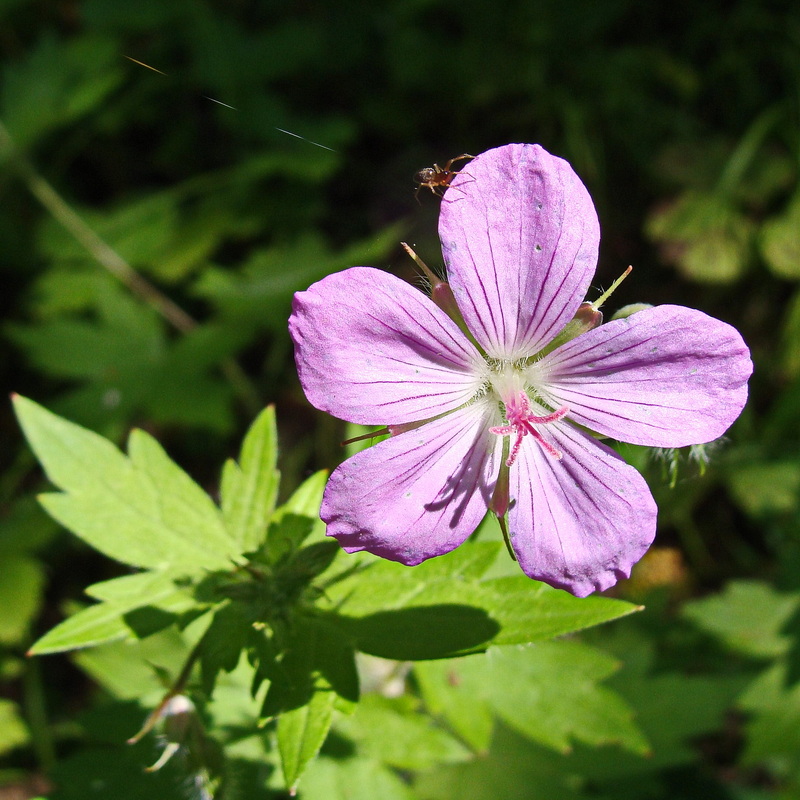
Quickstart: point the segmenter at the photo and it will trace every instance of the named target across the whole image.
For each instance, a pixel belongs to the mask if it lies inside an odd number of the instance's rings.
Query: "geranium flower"
[[[588,290],[597,262],[599,223],[589,193],[568,164],[536,145],[516,144],[493,149],[475,158],[454,178],[442,201],[439,229],[455,310],[439,299],[449,314],[412,286],[388,273],[360,266],[331,275],[295,295],[290,325],[301,384],[312,405],[349,422],[387,426],[392,436],[346,460],[330,476],[320,513],[329,533],[348,551],[364,550],[411,566],[454,549],[474,531],[490,507],[507,525],[507,540],[526,575],[581,596],[607,588],[626,576],[654,539],[657,509],[643,477],[591,433],[638,445],[677,447],[711,441],[722,435],[743,409],[752,368],[747,347],[736,329],[699,311],[672,305],[653,307],[593,328],[579,323],[580,335],[565,334]]]

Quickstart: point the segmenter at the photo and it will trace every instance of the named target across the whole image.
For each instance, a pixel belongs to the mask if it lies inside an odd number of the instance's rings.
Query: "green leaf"
[[[214,304],[223,315],[269,327],[284,330],[294,292],[333,272],[358,263],[374,263],[386,257],[401,237],[402,225],[394,225],[382,230],[371,238],[358,243],[341,252],[332,252],[328,244],[318,234],[309,234],[287,245],[256,251],[237,274],[228,269],[207,269],[196,286],[197,293]]]
[[[443,719],[455,733],[476,752],[483,754],[488,750],[494,725],[492,712],[488,703],[481,698],[466,695],[461,689],[460,677],[453,667],[458,661],[443,659],[417,662],[413,667],[423,700],[428,710],[434,717]]]
[[[791,639],[780,632],[800,606],[800,592],[780,592],[763,583],[752,581],[735,581],[728,584],[722,593],[685,604],[682,614],[697,626],[722,640],[730,648],[746,655],[764,658],[772,658],[787,653],[791,645]]]
[[[178,200],[171,191],[148,194],[117,207],[104,206],[102,212],[81,207],[80,214],[89,226],[126,261],[137,269],[158,262],[167,250],[177,224],[178,210]],[[61,225],[52,219],[42,227],[40,245],[42,250],[59,261],[65,260],[74,263],[91,263],[91,256],[82,244],[78,241]]]
[[[111,642],[142,638],[173,623],[179,615],[199,607],[190,591],[175,585],[173,575],[148,572],[117,579],[89,587],[86,592],[95,597],[104,596],[105,601],[86,608],[69,617],[40,638],[29,651],[31,655],[42,655],[94,646]]]
[[[790,203],[785,213],[764,223],[761,230],[759,243],[763,257],[768,266],[777,277],[790,280],[800,280],[800,193]]]
[[[757,461],[733,466],[725,475],[730,490],[735,500],[744,511],[755,517],[774,514],[791,513],[800,507],[800,464],[797,460],[788,459],[780,461]]]
[[[415,797],[421,797],[427,800],[453,800],[458,797],[473,800],[576,800],[584,800],[595,795],[582,792],[582,776],[562,755],[537,745],[500,723],[493,738],[490,752],[482,757],[465,763],[440,766],[414,780]],[[650,796],[641,794],[637,799]]]
[[[623,601],[600,596],[577,598],[566,592],[532,580],[522,575],[487,580],[481,583],[478,590],[478,601],[498,622],[501,629],[493,644],[522,644],[540,641],[586,629],[640,611],[642,607]]]
[[[417,796],[394,772],[374,760],[361,757],[339,760],[322,756],[311,763],[303,777],[301,796],[303,800],[416,800]]]
[[[119,601],[130,604],[130,609],[151,601],[167,595],[172,591],[180,589],[175,580],[180,577],[179,573],[143,571],[130,574],[92,584],[84,590],[87,595],[97,600],[110,602]]]
[[[177,678],[190,655],[196,640],[196,634],[204,632],[204,627],[210,620],[207,614],[194,622],[185,630],[181,632],[173,625],[143,639],[110,642],[94,648],[80,650],[71,655],[71,660],[114,697],[134,700],[153,707],[161,701],[169,684],[164,682]]]
[[[249,332],[230,326],[226,328],[211,323],[200,326],[175,340],[168,341],[163,322],[150,308],[125,294],[124,290],[109,279],[79,281],[77,275],[65,282],[65,272],[58,270],[40,291],[50,296],[43,303],[42,313],[48,318],[34,325],[10,324],[5,327],[7,333],[41,372],[79,383],[79,388],[67,392],[58,402],[62,411],[95,428],[114,420],[125,424],[137,412],[162,423],[178,423],[226,431],[231,425],[231,388],[218,373],[218,364],[233,354],[249,336]]]
[[[27,727],[16,704],[9,700],[0,699],[0,755],[5,753],[28,742],[30,737]]]
[[[200,653],[203,690],[207,697],[212,695],[219,671],[231,672],[237,667],[242,653],[246,648],[248,637],[252,630],[252,621],[248,615],[246,607],[239,603],[232,602],[221,606],[215,611],[211,622],[203,638]]]
[[[274,661],[260,665],[263,673],[271,682],[262,710],[262,716],[271,717],[302,706],[309,702],[315,692],[335,692],[338,696],[337,705],[341,710],[350,711],[359,698],[358,676],[355,665],[355,654],[349,643],[341,637],[338,630],[328,624],[324,619],[299,616],[292,620],[289,638],[280,654],[275,654]]]
[[[152,311],[123,296],[118,288],[102,284],[95,289],[97,319],[91,320],[76,317],[58,316],[42,321],[35,325],[8,325],[5,331],[17,345],[25,350],[27,355],[36,367],[49,375],[66,379],[107,380],[122,390],[133,392],[137,398],[141,393],[131,379],[135,375],[141,376],[150,372],[154,363],[163,356],[166,346],[162,325]]]
[[[739,706],[752,715],[747,725],[747,741],[742,760],[746,766],[766,762],[784,761],[795,770],[800,769],[800,683],[787,687],[787,665],[778,663],[766,670],[753,682],[739,699]]]
[[[601,597],[579,599],[521,575],[480,580],[504,547],[500,542],[471,542],[444,556],[411,568],[393,562],[378,561],[328,586],[320,605],[336,611],[331,620],[344,628],[361,651],[379,656],[401,660],[440,658],[484,650],[490,645],[533,642],[572,632],[629,614],[638,608],[625,602]]]
[[[225,530],[220,513],[208,496],[167,455],[154,439],[142,431],[133,431],[129,441],[130,458],[126,458],[110,442],[94,433],[60,418],[27,399],[16,397],[14,403],[16,412],[28,440],[49,478],[64,493],[45,495],[39,499],[49,514],[92,546],[111,557],[134,566],[164,569],[175,568],[187,575],[229,567],[240,551]]]
[[[748,264],[754,227],[752,221],[739,212],[729,199],[713,193],[690,190],[681,195],[673,204],[654,213],[647,221],[647,234],[660,244],[665,259],[674,263],[685,276],[692,280],[708,283],[729,283],[741,276]]]
[[[122,80],[123,76],[116,42],[111,39],[85,36],[72,39],[66,43],[59,42],[49,33],[28,51],[25,59],[14,63],[9,62],[4,70],[3,93],[5,121],[18,146],[25,148],[30,147],[41,137],[93,110]]]
[[[277,470],[277,434],[274,407],[270,406],[261,412],[248,431],[243,442],[238,464],[231,459],[226,462],[223,470],[220,490],[222,511],[228,531],[243,552],[250,552],[258,548],[264,541],[268,523],[276,502],[280,476]]]
[[[292,495],[287,502],[275,510],[270,520],[264,551],[264,555],[270,563],[277,564],[285,557],[296,551],[309,536],[319,542],[332,541],[324,537],[325,526],[319,517],[319,513],[322,496],[327,479],[328,471],[320,471],[308,478]]]
[[[356,743],[359,752],[400,769],[425,770],[434,768],[442,764],[463,761],[471,757],[470,751],[451,735],[437,726],[429,716],[420,713],[415,701],[408,697],[392,699],[375,694],[364,695],[354,715],[338,720],[335,730]]]
[[[290,637],[282,653],[272,661],[259,664],[260,673],[271,681],[262,710],[265,717],[278,715],[278,743],[287,787],[293,788],[311,759],[317,754],[325,739],[331,724],[334,707],[349,712],[358,699],[358,681],[353,650],[336,631],[319,619],[297,616],[291,623]]]
[[[473,585],[486,572],[503,548],[503,544],[496,542],[469,542],[444,556],[429,560],[413,568],[378,558],[371,559],[357,573],[335,583],[326,590],[332,607],[351,616],[361,617],[372,613],[428,604],[429,592],[441,588],[454,587],[453,591],[463,600],[467,595],[464,589]],[[354,567],[358,563],[354,557]]]
[[[298,487],[287,501],[276,511],[276,516],[280,514],[294,514],[311,518],[315,520],[319,520],[319,513],[322,497],[329,473],[325,470],[320,470],[309,477]]]
[[[597,684],[614,673],[620,665],[614,658],[577,641],[543,642],[532,647],[514,648],[493,648],[485,656],[469,658],[463,668],[453,665],[457,672],[462,675],[467,692],[471,686],[479,697],[484,697],[497,714],[509,725],[535,741],[562,752],[569,752],[573,739],[595,745],[615,743],[641,755],[649,752],[649,744],[633,721],[633,711],[618,694]]]
[[[569,752],[573,739],[594,745],[616,743],[639,755],[649,752],[647,740],[633,721],[633,712],[618,694],[598,684],[616,671],[618,664],[611,656],[575,641],[542,642],[532,647],[511,647],[493,648],[485,654],[446,662],[446,675],[454,696],[460,696],[463,706],[478,705],[477,714],[483,714],[483,703],[514,729],[537,742],[561,752]],[[458,726],[458,718],[446,714],[447,721]],[[447,706],[457,707],[457,700],[450,698]],[[462,709],[459,713],[462,719],[466,716]]]
[[[331,691],[316,691],[307,704],[281,714],[277,727],[277,738],[284,778],[288,789],[294,789],[300,777],[310,761],[317,755],[328,734],[331,724],[337,696]]]
[[[651,752],[644,758],[626,751],[616,753],[613,759],[601,751],[576,748],[575,758],[582,764],[575,768],[611,781],[630,776],[641,776],[657,770],[686,766],[696,762],[697,754],[695,742],[701,737],[723,729],[726,716],[748,678],[738,673],[689,674],[667,669],[658,656],[663,655],[673,664],[677,655],[658,646],[659,637],[644,627],[656,622],[652,613],[648,619],[627,620],[604,631],[594,631],[592,638],[604,647],[610,647],[620,662],[620,669],[608,681],[608,686],[618,692],[636,711],[636,720],[651,743]],[[656,634],[664,629],[655,626]]]
[[[44,577],[41,565],[37,560],[21,555],[17,556],[11,555],[0,559],[0,629],[0,644],[13,644],[22,641],[27,636],[30,625],[37,614],[41,603]]]
[[[330,616],[331,624],[337,624],[359,651],[384,658],[400,660],[417,660],[441,658],[484,650],[499,632],[500,628],[482,609],[461,603],[431,603],[381,612],[354,618],[342,614]]]

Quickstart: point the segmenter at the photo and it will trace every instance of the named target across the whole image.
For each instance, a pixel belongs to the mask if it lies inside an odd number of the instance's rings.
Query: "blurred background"
[[[602,233],[597,292],[632,264],[635,270],[610,301],[608,311],[634,301],[693,306],[737,326],[752,349],[755,365],[748,408],[723,442],[700,450],[656,454],[630,447],[619,450],[647,476],[661,509],[657,545],[617,594],[648,605],[648,611],[585,637],[620,660],[615,688],[630,702],[655,746],[650,760],[581,748],[570,754],[551,753],[506,731],[484,761],[419,780],[416,797],[495,797],[500,778],[507,797],[800,798],[800,6],[790,0],[675,0],[393,0],[369,5],[355,0],[131,0],[0,0],[0,367],[3,385],[121,443],[131,426],[145,427],[213,495],[222,460],[236,452],[244,429],[264,404],[277,404],[285,492],[312,471],[341,461],[342,426],[310,408],[298,386],[286,324],[293,292],[347,265],[374,265],[413,279],[414,269],[398,243],[407,240],[433,268],[442,265],[436,230],[439,200],[425,189],[416,201],[413,175],[422,167],[511,142],[536,142],[570,161],[596,201]],[[49,521],[33,499],[46,485],[6,403],[0,415],[0,798],[33,797],[62,775],[53,798],[88,797],[90,777],[105,769],[102,743],[124,741],[138,717],[116,736],[91,724],[95,709],[130,699],[77,658],[24,659],[26,647],[84,599],[82,587],[120,572]],[[159,797],[155,779],[132,767],[115,797]]]

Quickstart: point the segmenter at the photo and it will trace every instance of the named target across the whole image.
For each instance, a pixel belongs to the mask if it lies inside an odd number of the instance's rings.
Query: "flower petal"
[[[411,565],[448,552],[462,543],[475,529],[485,515],[496,481],[502,454],[502,440],[488,432],[488,427],[500,419],[490,404],[483,402],[466,407],[410,431],[397,435],[353,456],[333,472],[325,490],[320,516],[327,524],[327,534],[335,537],[348,552],[365,550],[388,559]]]
[[[300,380],[308,400],[319,409],[345,420],[365,424],[396,424],[420,421],[455,408],[473,398],[483,384],[484,360],[454,322],[418,290],[389,273],[366,267],[355,267],[329,276],[295,295],[289,326],[295,345],[295,355]]]
[[[676,447],[707,442],[719,438],[739,415],[747,399],[747,380],[753,370],[747,347],[736,329],[699,311],[677,306],[664,305],[640,311],[626,318],[609,322],[576,338],[553,351],[528,371],[543,398],[554,407],[568,406],[568,418],[599,433],[630,443],[653,446]]]
[[[630,569],[644,554],[654,538],[657,508],[644,479],[609,448],[568,424],[554,423],[546,427],[545,436],[550,436],[564,456],[559,460],[549,455],[530,437],[526,437],[510,473],[510,488],[513,505],[509,511],[509,534],[514,551],[524,572],[531,577],[568,591],[580,597],[606,589],[630,574]]]
[[[453,180],[444,197],[441,208],[439,228],[449,279],[460,309],[473,335],[490,356],[513,360],[538,351],[561,331],[583,300],[596,267],[600,225],[588,191],[566,161],[553,156],[538,145],[513,144],[485,152],[466,165]]]

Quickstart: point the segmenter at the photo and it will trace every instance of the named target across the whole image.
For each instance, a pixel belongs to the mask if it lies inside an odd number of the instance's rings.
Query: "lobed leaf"
[[[431,560],[411,569],[402,565],[386,561],[375,562],[327,587],[322,605],[331,609],[331,621],[345,629],[359,650],[375,655],[402,660],[441,658],[482,651],[491,645],[535,642],[566,634],[624,616],[639,608],[626,602],[603,597],[578,598],[522,576],[481,579],[503,547],[499,542],[467,543],[446,556]]]
[[[427,770],[442,764],[464,761],[471,757],[470,751],[449,733],[437,726],[428,715],[421,714],[411,698],[386,698],[376,694],[368,694],[363,698],[354,714],[337,722],[336,730],[358,745],[358,752],[400,769]]]
[[[633,721],[633,711],[617,693],[598,684],[615,672],[619,665],[612,657],[577,641],[542,642],[532,647],[493,648],[485,657],[467,659],[462,667],[454,665],[464,682],[482,697],[507,724],[535,741],[563,752],[569,752],[573,739],[593,745],[616,743],[641,756],[649,752],[649,745],[642,732]]]
[[[271,682],[262,711],[262,716],[278,715],[278,743],[285,780],[288,787],[293,789],[308,764],[319,751],[327,736],[333,717],[334,708],[350,712],[358,699],[359,690],[353,650],[335,631],[317,619],[299,617],[293,620],[288,646],[279,661],[262,665],[264,672],[269,675]]]
[[[64,493],[44,495],[39,499],[49,514],[89,544],[112,558],[133,566],[164,569],[177,568],[187,575],[207,570],[228,568],[241,551],[225,529],[220,512],[201,488],[168,457],[156,440],[141,431],[132,431],[128,458],[103,437],[60,418],[29,400],[15,396],[13,405],[26,436],[49,478]]]
[[[322,756],[314,761],[309,767],[303,778],[302,791],[302,800],[394,800],[416,800],[417,796],[398,775],[375,760],[359,757],[344,759],[333,759]]]
[[[414,665],[414,672],[426,709],[436,718],[443,719],[457,735],[477,753],[486,753],[490,745],[494,724],[494,720],[489,704],[482,698],[466,695],[462,688],[459,673],[452,668],[459,662],[448,659],[422,661]]]
[[[746,655],[763,658],[772,658],[786,654],[791,645],[791,638],[785,635],[784,626],[800,608],[800,592],[780,592],[763,583],[754,581],[733,581],[720,594],[690,602],[683,607],[682,614],[700,628],[724,641],[730,648]]]
[[[573,740],[595,745],[615,743],[638,755],[649,754],[649,744],[633,719],[633,712],[619,694],[599,684],[616,671],[619,665],[611,656],[576,641],[543,642],[531,647],[493,647],[487,653],[433,665],[420,665],[414,669],[421,677],[423,697],[437,707],[454,730],[461,730],[469,718],[468,709],[474,709],[473,715],[484,727],[486,712],[490,710],[508,725],[530,739],[560,752],[570,752]],[[484,748],[489,743],[487,737],[480,742]]]
[[[103,602],[88,607],[67,618],[40,638],[29,651],[29,655],[43,655],[89,647],[111,642],[142,638],[173,623],[179,614],[198,608],[198,604],[189,590],[177,586],[170,574],[146,572],[89,587],[86,592],[96,597],[103,595]]]
[[[279,486],[280,474],[277,469],[277,433],[274,407],[270,406],[260,413],[248,431],[243,442],[238,463],[230,459],[226,462],[223,471],[220,491],[222,511],[228,531],[243,552],[250,552],[258,548],[264,541],[270,516],[274,509]]]
[[[277,726],[277,738],[284,778],[288,789],[293,790],[307,765],[318,753],[328,734],[332,722],[336,696],[333,691],[316,691],[306,704],[281,714]]]

